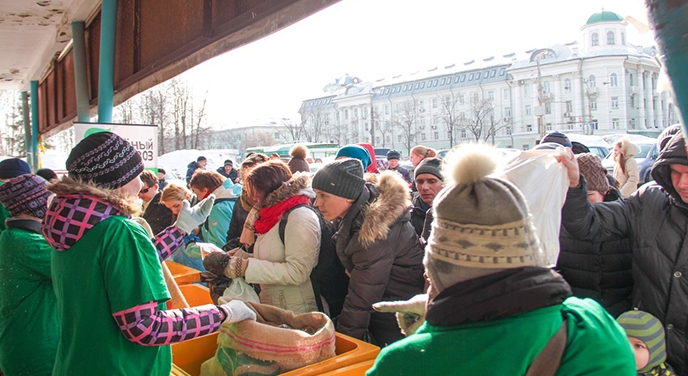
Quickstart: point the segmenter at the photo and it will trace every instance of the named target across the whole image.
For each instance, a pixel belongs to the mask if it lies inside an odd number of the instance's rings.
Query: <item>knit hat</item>
[[[198,157],[196,162],[207,161],[207,158],[203,156],[200,156]]]
[[[354,144],[350,144],[343,147],[339,149],[335,157],[337,159],[342,156],[352,158],[358,159],[363,165],[363,169],[366,170],[371,163],[371,158],[369,152],[363,147],[359,145]]]
[[[32,173],[30,168],[28,164],[24,161],[18,158],[11,158],[0,161],[0,179],[10,179],[21,175],[28,174]]]
[[[11,179],[0,187],[0,201],[10,212],[13,217],[19,214],[24,214],[43,219],[47,210],[47,203],[48,199],[51,194],[47,189],[48,182],[40,176],[29,174],[25,174]]]
[[[111,132],[98,132],[90,135],[79,142],[72,150],[67,160],[66,165],[70,177],[92,182],[105,188],[114,189],[121,187],[138,177],[144,168],[143,161],[137,150],[128,142],[119,136]]]
[[[553,131],[544,136],[541,141],[542,143],[547,142],[554,142],[566,147],[572,147],[571,141],[569,139],[566,135],[558,131]]]
[[[628,337],[634,337],[644,342],[648,349],[650,354],[648,363],[643,369],[638,370],[638,374],[648,372],[653,368],[665,362],[667,356],[666,352],[665,335],[664,329],[662,324],[655,316],[643,311],[626,311],[617,318],[617,322],[624,328]]]
[[[392,149],[388,151],[386,155],[387,160],[391,160],[394,159],[399,160],[401,157],[401,155],[399,151]]]
[[[327,164],[317,171],[312,181],[312,188],[316,189],[347,199],[354,199],[358,198],[365,184],[365,180],[363,176],[363,167],[359,159],[347,158],[333,161]]]
[[[441,180],[444,180],[441,171],[440,171],[442,160],[433,156],[432,158],[426,158],[421,161],[416,167],[414,171],[414,179],[418,177],[418,175],[423,174],[431,174],[435,176]]]
[[[544,258],[525,198],[516,186],[507,181],[492,175],[496,172],[499,155],[495,148],[483,144],[464,144],[447,154],[443,168],[446,185],[433,202],[434,221],[425,256],[424,263],[435,288],[440,291],[457,283],[507,269],[528,266],[544,266]]]
[[[233,166],[233,162],[232,161],[228,159],[229,160],[225,160],[224,162],[224,166]]]
[[[576,141],[571,141],[572,146],[571,147],[574,154],[590,153],[590,149],[585,145],[581,143]]]
[[[587,189],[591,191],[597,191],[604,195],[608,192],[610,188],[607,177],[607,170],[602,166],[601,159],[596,154],[588,153],[577,154],[576,158],[578,162],[580,174],[587,180]]]

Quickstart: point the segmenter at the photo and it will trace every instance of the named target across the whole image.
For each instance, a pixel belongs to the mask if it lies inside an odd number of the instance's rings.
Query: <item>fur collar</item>
[[[85,182],[80,180],[76,180],[68,177],[64,177],[59,181],[50,185],[46,188],[58,196],[64,195],[81,194],[85,196],[90,196],[106,202],[112,205],[124,213],[135,215],[140,214],[141,208],[135,201],[136,197],[129,197],[120,189],[108,189],[97,186],[90,182]]]
[[[385,239],[389,231],[390,226],[396,222],[402,215],[407,214],[411,205],[411,198],[408,185],[398,173],[391,171],[386,171],[380,174],[378,186],[379,194],[365,209],[363,213],[363,220],[359,234],[359,239],[364,246],[368,246],[378,240]]]
[[[305,194],[311,197],[303,190],[309,189],[310,183],[310,179],[308,175],[299,173],[295,173],[289,181],[282,183],[282,185],[274,191],[268,194],[262,205],[258,209],[275,205],[280,202],[281,202],[290,197],[300,194]]]

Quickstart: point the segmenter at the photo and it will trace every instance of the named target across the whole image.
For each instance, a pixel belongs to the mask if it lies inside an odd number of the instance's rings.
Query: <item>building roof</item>
[[[602,12],[596,13],[589,17],[585,25],[589,25],[602,22],[616,22],[623,21],[623,18],[619,15],[613,12],[603,10]]]

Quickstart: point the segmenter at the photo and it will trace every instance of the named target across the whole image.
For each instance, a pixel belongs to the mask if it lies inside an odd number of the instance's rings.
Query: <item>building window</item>
[[[436,109],[438,107],[438,103],[437,98],[433,98],[432,101],[432,108]]]
[[[461,77],[457,75],[454,79],[454,83],[458,83],[460,78]]]
[[[618,109],[619,107],[619,102],[618,98],[620,97],[611,97],[611,108],[614,109]]]
[[[589,87],[593,88],[596,87],[596,79],[594,75],[590,75],[588,79],[588,83]]]
[[[438,81],[436,78],[433,82],[433,86],[436,87],[438,83]]]
[[[434,140],[439,140],[439,132],[435,131],[437,132],[433,132],[433,134]]]
[[[474,74],[472,73],[470,73],[468,77],[468,80],[470,81],[474,80],[473,79]]]
[[[592,33],[591,38],[591,46],[598,46],[599,44],[599,37],[597,33]]]
[[[551,103],[547,102],[549,103],[545,103],[545,113],[547,114],[551,114]]]
[[[378,136],[375,137],[376,144],[380,144],[380,137]]]
[[[528,85],[524,85],[523,88],[523,95],[526,99],[527,97],[528,99],[529,95]]]
[[[531,105],[526,105],[525,108],[525,115],[531,115]]]
[[[444,96],[443,101],[444,99],[444,105],[448,108],[450,106],[451,102],[451,97],[449,96]]]
[[[388,135],[385,137],[386,143],[390,144],[388,143],[391,143],[391,137],[392,136]]]
[[[526,131],[528,132],[532,132],[533,130],[532,124],[527,124],[526,127]]]
[[[354,119],[358,119],[358,110],[356,107],[353,111],[353,115]]]
[[[464,94],[462,93],[458,95],[459,103],[460,105],[464,105],[465,101],[464,100]]]
[[[613,120],[612,118],[612,129],[619,129],[619,125],[620,123],[618,118],[614,118]]]
[[[473,95],[473,102],[476,103],[479,101],[479,94],[476,92],[474,92]]]
[[[613,31],[609,31],[608,33],[607,31],[607,45],[615,45],[615,35]]]
[[[551,131],[552,129],[552,125],[551,123],[547,123],[546,126],[546,131]]]
[[[395,105],[395,113],[399,113],[400,111],[400,104],[398,103],[396,104]]]
[[[568,79],[565,80],[564,87],[565,92],[571,92],[572,88],[571,83],[571,79],[566,78]]]
[[[440,85],[444,85],[445,83],[445,78],[442,78],[440,84]]]
[[[488,96],[490,102],[494,101],[494,91],[488,91]]]
[[[593,110],[597,110],[597,103],[596,99],[590,99],[590,109]]]
[[[402,136],[400,133],[398,136],[398,142],[402,142]]]
[[[389,105],[385,105],[384,108],[385,115],[389,115],[390,113],[389,109]]]
[[[632,109],[636,109],[635,98],[634,96],[631,96],[630,101],[631,107]]]
[[[490,71],[486,71],[483,73],[483,77],[484,79],[488,78],[489,72]]]
[[[465,82],[466,76],[464,73],[462,76],[461,74],[461,78],[460,82]]]
[[[344,112],[344,120],[348,120],[348,110],[345,109]]]
[[[511,128],[512,127],[508,126],[506,128],[505,126],[505,131],[506,135],[511,135]]]
[[[570,117],[573,109],[573,106],[572,101],[568,100],[570,101],[566,101],[565,106],[565,112],[569,113],[568,117],[569,115]]]
[[[626,45],[625,36],[625,34],[622,30],[621,35],[621,43],[622,45]]]
[[[423,131],[423,133],[421,133],[421,140],[424,141],[426,140],[426,135]]]
[[[273,139],[278,139],[280,138],[280,134],[279,132],[275,132],[273,137],[275,138]]]
[[[508,100],[510,97],[510,93],[508,88],[504,88],[503,91],[503,98],[504,100]]]
[[[490,75],[491,79],[492,78],[496,76],[496,69],[492,69],[494,70],[491,70]]]
[[[511,111],[510,107],[505,107],[504,114],[505,112],[505,117],[511,117]]]
[[[543,93],[547,94],[550,93],[550,85],[549,81],[545,81],[543,85]]]
[[[421,127],[424,127],[426,124],[426,119],[423,117],[420,118],[420,123]]]
[[[462,129],[460,133],[460,137],[463,139],[465,139],[467,136],[466,130],[464,129]]]

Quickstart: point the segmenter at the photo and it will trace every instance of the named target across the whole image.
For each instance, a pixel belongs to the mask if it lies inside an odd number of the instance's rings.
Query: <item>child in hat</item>
[[[666,350],[665,335],[662,323],[655,317],[649,313],[637,310],[632,310],[622,314],[617,318],[617,322],[622,326],[626,333],[635,357],[635,363],[638,375],[647,376],[667,376],[676,375],[671,367],[665,363],[667,357]]]

